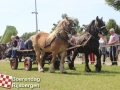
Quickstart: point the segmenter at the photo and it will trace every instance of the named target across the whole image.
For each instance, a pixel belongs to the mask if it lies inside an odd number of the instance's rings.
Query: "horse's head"
[[[103,18],[99,19],[97,15],[95,22],[95,25],[94,25],[97,31],[96,32],[100,33],[98,34],[107,35],[108,33],[108,32],[105,26],[105,24],[102,19]]]
[[[66,17],[62,22],[62,26],[64,30],[67,34],[75,35],[77,33],[76,30],[76,25],[73,19],[69,18]]]

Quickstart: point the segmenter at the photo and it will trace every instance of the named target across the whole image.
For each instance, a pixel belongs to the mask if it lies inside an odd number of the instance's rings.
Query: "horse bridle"
[[[63,40],[69,42],[69,38],[68,35],[73,35],[69,33],[70,32],[64,29],[61,29],[67,34],[67,38],[64,38],[60,33],[59,31],[57,34],[57,36]],[[68,25],[68,30],[75,28],[74,29],[76,28],[74,26],[70,27]]]
[[[100,34],[101,29],[105,28],[107,26],[103,26],[99,28],[95,26],[98,31],[98,32],[92,29],[92,31],[93,31],[98,34],[99,33]]]
[[[69,24],[68,26],[68,30],[73,29],[75,29],[75,26],[69,27]],[[68,34],[73,35],[68,32],[70,31],[68,31],[64,29],[63,29],[66,34],[68,35],[70,35]]]

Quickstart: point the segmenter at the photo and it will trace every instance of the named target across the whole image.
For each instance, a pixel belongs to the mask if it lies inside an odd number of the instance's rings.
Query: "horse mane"
[[[57,35],[55,34],[59,32],[64,29],[63,28],[61,25],[62,25],[62,24],[66,19],[64,19],[60,21],[53,32],[48,36],[48,39],[51,39],[55,37]]]
[[[94,24],[95,20],[92,20],[90,24],[89,23],[88,28],[92,28],[90,27]]]

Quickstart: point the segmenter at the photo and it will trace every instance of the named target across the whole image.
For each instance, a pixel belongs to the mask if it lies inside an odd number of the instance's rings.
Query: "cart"
[[[10,61],[10,65],[13,70],[14,70],[18,68],[18,62],[19,64],[18,60],[18,58],[20,62],[23,56],[24,58],[24,69],[28,71],[30,71],[32,68],[32,62],[36,62],[36,55],[34,50],[32,49],[30,50],[18,50],[17,53],[16,58],[15,58],[11,60]],[[43,59],[42,66],[43,68],[44,66],[44,64],[50,64],[52,59],[52,54],[50,53],[45,53],[45,55]],[[59,69],[60,61],[60,60],[58,56],[56,56],[56,58],[55,67],[54,65],[55,69]]]

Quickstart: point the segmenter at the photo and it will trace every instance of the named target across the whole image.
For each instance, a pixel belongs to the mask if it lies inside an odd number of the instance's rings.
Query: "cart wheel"
[[[60,61],[58,60],[56,60],[54,66],[55,69],[59,69],[60,63]]]
[[[26,57],[24,62],[24,66],[25,70],[30,71],[32,68],[32,62],[30,57]]]
[[[14,68],[14,70],[18,68],[18,58],[13,58],[15,59],[10,60],[10,65],[13,70]]]

